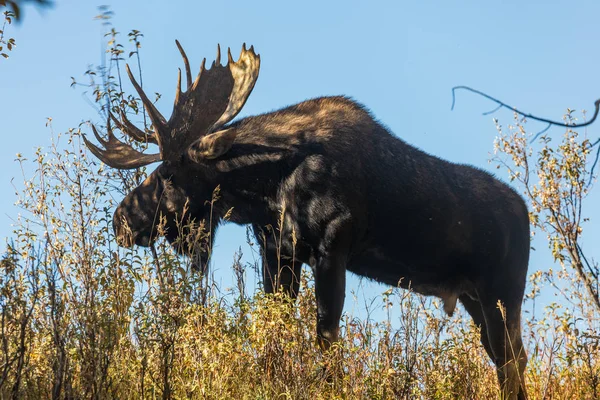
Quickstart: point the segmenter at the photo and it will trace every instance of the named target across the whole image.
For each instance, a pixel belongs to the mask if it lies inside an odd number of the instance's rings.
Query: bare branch
[[[571,124],[559,122],[535,116],[531,114],[521,111],[516,108],[505,103],[485,93],[467,86],[456,86],[452,88],[452,103],[451,110],[453,110],[455,105],[455,91],[461,89],[475,93],[488,99],[500,105],[495,109],[489,112],[483,114],[487,115],[497,111],[501,108],[505,108],[510,110],[527,118],[547,123],[551,125],[564,127],[577,128],[588,126],[595,122],[600,110],[600,99],[595,101],[595,111],[592,119],[584,123],[578,124]],[[546,131],[547,129],[537,134],[538,135]]]

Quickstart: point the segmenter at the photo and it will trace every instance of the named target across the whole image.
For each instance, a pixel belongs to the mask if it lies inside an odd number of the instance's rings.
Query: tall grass
[[[114,187],[122,185],[123,177],[90,161],[80,142],[80,132],[74,129],[60,137],[46,154],[39,149],[33,160],[20,159],[25,171],[34,170],[24,181],[17,203],[23,209],[15,224],[15,232],[0,263],[0,399],[84,398],[299,399],[499,399],[495,369],[479,343],[479,332],[462,309],[449,319],[437,302],[394,287],[384,292],[379,303],[389,317],[374,321],[368,309],[364,315],[343,314],[340,341],[325,355],[316,346],[316,310],[311,273],[305,273],[299,298],[293,303],[280,295],[267,296],[258,288],[247,288],[247,274],[257,274],[257,265],[242,265],[238,256],[231,269],[238,282],[229,292],[216,286],[213,279],[193,273],[188,261],[177,257],[166,243],[159,243],[156,259],[149,253],[116,248],[110,224]],[[525,313],[524,333],[530,361],[527,371],[528,392],[533,399],[594,399],[600,394],[600,343],[597,314],[592,305],[579,302],[577,307],[554,304],[535,315]],[[534,287],[541,273],[534,272],[531,279]],[[525,309],[539,294],[534,289]]]

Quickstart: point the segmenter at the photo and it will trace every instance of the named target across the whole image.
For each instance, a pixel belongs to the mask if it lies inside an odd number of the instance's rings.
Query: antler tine
[[[181,70],[182,69],[178,68],[178,76],[177,83],[176,92],[174,100],[174,107],[176,108],[178,105],[180,100],[181,94]]]
[[[110,125],[110,117],[107,122],[107,128],[108,140],[104,140],[99,134],[95,126],[92,123],[92,130],[97,139],[106,149],[102,149],[91,143],[84,134],[82,137],[86,145],[95,156],[108,166],[119,169],[135,169],[161,160],[160,154],[144,154],[134,149],[129,145],[117,139],[112,132],[112,128]]]
[[[119,121],[109,110],[109,116],[120,130],[131,137],[135,140],[141,143],[148,143],[159,144],[154,134],[148,134],[143,131],[136,126],[127,118],[125,112],[122,110],[118,110],[122,121]]]
[[[107,130],[108,141],[103,141],[101,142],[108,150],[112,143],[113,143],[118,140],[114,134],[112,128],[111,123],[111,119],[107,118],[106,130]],[[96,138],[100,137],[99,136],[96,130],[94,129],[93,128]]]
[[[157,140],[160,136],[160,132],[166,129],[166,120],[162,115],[156,108],[139,85],[135,79],[130,69],[128,64],[126,64],[126,69],[129,77],[134,87],[138,93],[145,107],[154,126],[157,133]]]
[[[242,47],[238,61],[234,62],[230,49],[228,49],[228,67],[234,80],[234,85],[232,89],[227,108],[220,117],[208,131],[213,131],[217,129],[232,120],[240,111],[244,105],[254,86],[258,77],[260,66],[260,56],[255,54],[253,46],[248,51],[245,42]]]
[[[220,65],[221,53],[220,44],[217,44],[217,49],[216,64],[219,65]]]
[[[106,146],[107,142],[100,136],[94,124],[91,125],[93,133],[97,140],[104,146]],[[84,138],[85,140],[85,135]]]
[[[199,83],[203,73],[205,70],[206,58],[204,58],[201,64],[200,70],[191,88],[190,87],[190,91],[194,91],[197,87]]]
[[[187,91],[192,83],[192,79],[191,70],[188,58],[185,52],[180,44],[178,40],[176,40],[176,44],[180,52],[183,59],[186,71],[186,76],[187,82],[186,89]]]
[[[228,46],[228,64],[233,64],[234,62],[231,52],[231,50]]]

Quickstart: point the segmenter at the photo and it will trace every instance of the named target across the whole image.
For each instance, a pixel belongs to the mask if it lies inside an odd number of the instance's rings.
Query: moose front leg
[[[339,337],[339,324],[343,309],[345,297],[345,275],[346,271],[345,256],[333,255],[323,256],[318,259],[314,268],[315,284],[315,290],[317,306],[317,338],[320,348],[325,351],[329,349],[332,343],[336,342]]]
[[[266,293],[274,293],[280,290],[294,299],[298,296],[300,285],[301,271],[302,263],[290,257],[283,256],[273,249],[265,249],[263,257],[263,267],[262,265],[264,288]]]
[[[281,290],[293,299],[296,298],[299,292],[302,263],[293,258],[294,251],[290,247],[291,244],[286,241],[277,242],[272,232],[264,230],[255,225],[253,229],[261,248],[262,260],[263,286],[266,293],[274,293]]]
[[[311,264],[314,274],[317,309],[317,338],[319,346],[325,351],[329,349],[333,343],[339,339],[339,325],[344,305],[345,295],[346,264],[348,260],[349,249],[351,248],[352,228],[352,219],[349,212],[338,213],[330,219],[320,242],[314,249]],[[338,211],[335,207],[329,208]]]

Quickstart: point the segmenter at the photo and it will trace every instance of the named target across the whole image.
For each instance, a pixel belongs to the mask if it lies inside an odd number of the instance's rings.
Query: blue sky
[[[600,95],[597,74],[600,58],[596,45],[599,32],[600,2],[594,1],[385,1],[304,1],[300,2],[264,1],[167,2],[130,0],[108,3],[115,14],[113,25],[124,34],[135,28],[145,34],[141,53],[146,89],[164,94],[158,107],[169,116],[174,95],[177,69],[182,63],[173,41],[179,38],[195,66],[203,57],[214,58],[216,43],[231,47],[236,56],[243,41],[254,45],[262,59],[259,81],[240,116],[256,114],[321,95],[346,94],[363,103],[399,137],[437,156],[495,171],[489,161],[496,132],[491,117],[480,114],[495,107],[488,101],[464,92],[458,94],[456,110],[450,111],[452,86],[471,85],[531,113],[559,120],[566,108],[589,109]],[[35,146],[48,146],[50,134],[44,123],[51,116],[56,133],[89,119],[99,122],[99,117],[81,96],[81,91],[70,88],[71,76],[81,79],[89,64],[98,65],[103,55],[104,29],[94,18],[98,13],[96,1],[58,0],[53,8],[41,13],[27,6],[22,24],[8,28],[18,45],[8,60],[0,60],[0,116],[2,136],[0,182],[0,238],[11,235],[10,216],[16,215],[11,177],[20,178],[19,166],[13,162],[16,153],[31,155]],[[226,286],[234,250],[245,243],[245,229],[229,225],[219,231],[214,262]],[[585,228],[586,244],[598,242],[598,189],[587,199],[587,210],[592,220]],[[529,270],[548,268],[552,263],[542,234],[538,236]],[[513,120],[510,112],[500,111],[494,115],[505,127]],[[366,295],[384,292],[386,288],[367,284]],[[600,136],[600,125],[591,125],[587,134],[594,139]],[[529,130],[541,130],[545,126],[529,122]],[[555,127],[549,132],[558,138],[564,131]],[[351,277],[347,286],[357,288],[357,280]],[[504,170],[496,174],[506,181]],[[600,257],[597,249],[591,256]]]

